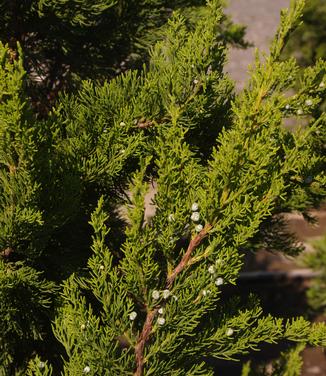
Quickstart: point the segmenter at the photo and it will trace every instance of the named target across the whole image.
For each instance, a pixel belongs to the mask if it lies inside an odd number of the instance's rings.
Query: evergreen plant
[[[325,0],[311,0],[306,2],[302,18],[302,24],[294,32],[291,36],[286,51],[288,56],[290,53],[295,55],[300,65],[307,66],[314,64],[319,58],[326,59],[326,32],[325,28],[326,18],[326,4]]]
[[[285,320],[265,314],[254,295],[242,300],[230,286],[236,285],[242,263],[242,255],[249,249],[268,247],[288,253],[298,252],[288,239],[279,213],[295,210],[306,213],[307,209],[318,204],[325,194],[325,178],[320,143],[326,115],[313,111],[325,96],[325,62],[319,61],[302,75],[298,94],[289,95],[299,71],[294,59],[281,61],[280,56],[289,34],[299,21],[304,1],[291,2],[290,10],[282,13],[281,23],[269,55],[257,55],[247,88],[238,95],[234,95],[232,82],[224,72],[226,45],[220,34],[223,17],[220,1],[209,1],[200,18],[190,23],[179,13],[175,14],[150,52],[150,61],[139,70],[130,70],[103,84],[84,80],[77,93],[63,95],[48,117],[42,120],[30,110],[22,53],[15,54],[10,46],[1,45],[1,104],[0,108],[1,156],[1,199],[0,216],[2,257],[0,278],[0,310],[4,318],[1,339],[2,354],[0,371],[4,374],[63,375],[213,375],[213,358],[231,361],[260,348],[261,343],[294,342],[302,349],[306,344],[325,345],[326,329],[323,324],[312,324],[302,318]],[[145,217],[145,198],[153,182],[158,187],[153,201],[156,211],[152,219]],[[292,133],[282,126],[288,117],[307,124]],[[49,323],[54,318],[54,334],[62,348],[50,338]],[[63,279],[62,293],[59,297],[56,290]],[[25,363],[39,353],[30,363],[27,372]]]
[[[7,43],[15,54],[18,41],[24,53],[24,66],[28,74],[28,94],[32,96],[34,108],[44,117],[56,100],[60,90],[64,89],[70,91],[76,88],[81,79],[103,80],[114,76],[132,67],[141,68],[142,64],[148,60],[148,47],[159,38],[165,25],[173,10],[180,9],[185,13],[190,24],[204,11],[204,0],[128,0],[95,0],[91,1],[77,0],[42,0],[14,1],[2,0],[0,4],[0,41]],[[244,27],[232,23],[229,17],[223,15],[223,21],[219,25],[220,38],[226,42],[231,42],[239,46],[245,46],[243,39]]]
[[[314,252],[306,254],[305,259],[306,264],[314,270],[318,275],[313,281],[307,293],[308,298],[311,306],[316,312],[324,313],[326,309],[326,249],[326,236],[324,236],[317,241],[313,242]]]
[[[306,3],[303,11],[302,24],[294,32],[291,36],[285,52],[285,56],[292,54],[296,57],[299,64],[304,67],[313,65],[319,58],[326,59],[326,30],[325,26],[326,20],[326,1],[311,0]],[[307,266],[311,267],[318,275],[312,282],[311,286],[307,293],[308,299],[312,308],[317,312],[323,312],[326,307],[325,282],[326,280],[326,238],[325,237],[313,243],[313,247],[315,248],[315,252],[309,253],[305,255],[304,260]],[[326,131],[323,127],[318,137],[319,141],[315,143],[315,149],[320,149],[320,154],[324,156],[322,160],[324,170],[326,166]],[[325,99],[316,110],[321,113],[325,111],[326,104]],[[322,211],[326,207],[324,203]],[[322,81],[321,86],[326,84]]]
[[[215,116],[218,109],[225,104],[230,85],[223,71],[226,47],[216,40],[216,27],[222,15],[218,1],[211,1],[207,3],[209,17],[198,22],[194,30],[187,30],[184,18],[176,14],[171,21],[165,38],[153,47],[149,66],[140,73],[130,72],[101,87],[87,84],[78,96],[64,100],[65,107],[57,116],[69,119],[66,124],[77,124],[83,115],[94,121],[93,130],[102,122],[112,121],[110,131],[116,126],[141,134],[140,167],[132,176],[129,188],[130,196],[126,205],[126,225],[119,247],[110,246],[111,230],[108,223],[112,214],[104,208],[109,197],[101,196],[89,222],[93,229],[92,254],[83,273],[72,274],[63,284],[62,303],[54,322],[54,334],[65,348],[63,375],[213,375],[212,358],[233,360],[260,348],[261,343],[293,342],[299,346],[288,355],[295,365],[292,374],[300,375],[300,352],[307,344],[325,346],[326,328],[323,323],[313,324],[300,317],[287,320],[264,314],[257,299],[250,295],[245,302],[235,293],[226,295],[228,287],[236,283],[241,268],[243,251],[250,246],[268,242],[268,235],[276,236],[281,224],[270,219],[283,211],[296,209],[302,211],[318,203],[325,193],[325,178],[319,149],[314,147],[325,121],[325,115],[316,117],[314,110],[324,96],[325,62],[319,60],[314,67],[306,69],[297,94],[289,95],[299,71],[294,59],[280,62],[280,56],[289,34],[298,22],[304,1],[291,2],[290,10],[282,12],[281,23],[268,55],[257,56],[247,88],[233,100],[229,116],[220,124]],[[215,145],[207,144],[209,158],[201,158],[200,147],[196,147],[196,139],[205,126],[213,130],[212,122],[218,135]],[[145,197],[153,177],[158,186],[153,202],[157,211],[152,219],[145,219]],[[29,374],[51,375],[51,365],[37,357],[30,365]],[[309,124],[291,133],[282,126],[287,117],[295,118],[298,123],[309,120]],[[275,366],[274,374],[282,374],[287,365],[280,360]],[[76,132],[84,131],[75,125]]]
[[[290,55],[295,56],[299,65],[305,67],[315,64],[318,59],[326,59],[326,30],[325,26],[326,20],[326,0],[312,0],[306,2],[303,12],[302,23],[292,34],[285,50],[284,56],[290,57]],[[320,104],[319,112],[325,111],[326,105],[325,101]]]

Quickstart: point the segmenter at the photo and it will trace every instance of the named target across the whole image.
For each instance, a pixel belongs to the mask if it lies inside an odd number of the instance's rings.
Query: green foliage
[[[306,2],[303,12],[302,23],[293,33],[285,50],[284,56],[289,57],[290,55],[295,56],[300,66],[307,67],[313,65],[320,59],[326,59],[326,42],[325,44],[326,36],[325,26],[326,18],[326,0],[311,0]],[[320,105],[319,111],[324,112],[326,107],[326,103],[324,100]]]
[[[301,374],[303,362],[301,356],[301,352],[305,349],[305,344],[299,344],[294,347],[282,352],[279,358],[267,366],[257,365],[259,366],[254,366],[249,362],[245,363],[242,370],[242,376],[267,376],[272,374],[274,376],[300,376]]]
[[[302,23],[294,32],[291,36],[286,51],[287,54],[294,53],[300,65],[309,66],[316,62],[319,58],[326,59],[326,33],[325,29],[326,17],[326,2],[323,0],[312,0],[307,1],[303,12]]]
[[[53,369],[51,365],[50,364],[49,366],[47,362],[43,362],[38,356],[29,362],[29,365],[27,371],[27,376],[44,376],[51,375],[53,371]]]
[[[40,0],[32,7],[38,12],[39,16],[44,17],[48,13],[52,13],[64,23],[67,23],[72,25],[87,26],[91,26],[96,25],[99,21],[99,16],[117,4],[118,0],[108,0],[96,2],[75,0],[60,0],[56,2],[44,0]]]
[[[314,309],[320,311],[325,311],[326,305],[326,247],[326,236],[319,240],[314,242],[315,252],[305,255],[305,260],[306,264],[314,270],[318,275],[316,279],[314,280],[307,293],[309,302]]]
[[[273,374],[276,376],[278,375],[283,376],[300,376],[301,374],[303,362],[300,354],[303,350],[305,346],[304,344],[300,344],[295,347],[281,354],[281,358],[275,363]]]
[[[325,179],[320,151],[314,149],[315,137],[326,119],[313,112],[325,95],[325,90],[319,85],[325,78],[326,64],[322,60],[304,74],[298,94],[289,95],[299,71],[294,60],[280,61],[280,55],[290,32],[297,23],[304,2],[293,2],[289,11],[282,13],[281,24],[271,48],[271,55],[256,58],[248,87],[234,99],[230,112],[223,127],[216,120],[217,109],[225,105],[221,98],[229,93],[227,80],[222,73],[225,47],[216,38],[216,24],[221,20],[221,8],[216,0],[208,3],[209,16],[189,31],[183,18],[177,15],[170,22],[165,38],[152,49],[149,67],[139,74],[129,72],[124,76],[100,87],[86,85],[78,95],[66,98],[56,116],[68,119],[68,124],[85,124],[84,115],[94,122],[92,129],[103,129],[102,117],[111,119],[113,127],[118,126],[141,135],[140,145],[145,145],[139,168],[132,176],[126,210],[127,222],[120,245],[111,246],[110,215],[105,206],[106,198],[100,198],[90,222],[93,228],[92,251],[85,273],[73,274],[64,282],[62,295],[63,303],[55,320],[54,333],[66,351],[62,375],[77,375],[85,373],[92,375],[213,375],[213,370],[208,359],[214,358],[232,361],[259,348],[264,343],[293,342],[299,346],[287,356],[295,367],[291,370],[280,361],[275,367],[281,373],[298,374],[300,366],[299,354],[305,345],[325,346],[326,328],[324,324],[312,324],[303,318],[283,319],[264,314],[257,299],[250,295],[245,303],[236,296],[226,297],[224,293],[227,286],[236,283],[242,263],[242,251],[252,244],[259,245],[265,239],[259,236],[262,226],[266,235],[275,229],[271,218],[283,211],[294,209],[303,210],[318,203],[324,195]],[[217,142],[208,147],[209,160],[199,157],[194,135],[207,123],[214,135],[213,123],[217,128]],[[154,218],[145,220],[145,197],[152,178],[158,183],[154,201],[156,210]],[[291,133],[283,127],[283,120],[295,116],[297,121],[310,118],[309,125]],[[82,109],[76,115],[70,109],[77,105]],[[307,184],[306,176],[314,176]]]
[[[119,182],[123,187],[123,171],[130,153],[120,161],[117,157],[103,172],[103,167],[109,160],[98,152],[104,146],[99,143],[92,157],[89,149],[83,150],[83,135],[87,146],[92,137],[90,133],[81,135],[78,143],[80,152],[73,153],[71,149],[76,142],[76,137],[69,134],[62,129],[62,124],[51,120],[41,122],[31,113],[25,91],[25,72],[23,68],[21,56],[13,56],[9,48],[1,44],[0,91],[1,100],[0,113],[0,227],[1,231],[0,240],[1,259],[5,261],[4,270],[11,270],[16,264],[18,284],[19,278],[18,270],[25,273],[25,268],[30,268],[26,280],[30,279],[33,288],[30,293],[27,281],[12,290],[12,308],[8,305],[9,297],[0,301],[0,312],[22,311],[21,306],[36,306],[30,310],[35,316],[33,322],[29,322],[29,317],[21,316],[22,324],[17,321],[20,331],[11,330],[18,318],[13,316],[11,325],[9,316],[4,318],[3,323],[10,331],[10,335],[5,333],[1,339],[1,349],[3,354],[8,353],[8,358],[3,361],[6,368],[10,364],[18,367],[23,360],[19,350],[23,346],[25,356],[33,351],[32,344],[40,335],[44,312],[48,308],[48,317],[52,315],[50,308],[41,304],[44,289],[52,290],[52,297],[55,291],[54,285],[47,281],[37,284],[32,281],[39,278],[38,270],[45,271],[44,277],[59,281],[81,266],[89,256],[89,241],[87,237],[87,215],[96,205],[100,193],[95,193],[102,187],[103,192],[107,194],[112,190],[112,208],[115,204],[113,186],[119,176]],[[134,144],[139,144],[138,137],[121,134],[121,138],[116,140],[117,143],[122,141],[134,151]],[[4,274],[1,279],[1,289],[10,291],[12,282]],[[113,141],[114,134],[109,133],[104,142],[109,151]],[[87,184],[94,181],[94,175],[97,180],[96,187]],[[106,187],[101,186],[103,175],[106,180]],[[36,301],[28,303],[28,296]],[[26,266],[22,269],[20,262],[25,262]],[[38,294],[40,301],[39,306],[36,305]],[[24,340],[29,341],[28,345],[24,346]],[[115,190],[120,191],[116,183]]]
[[[43,225],[42,214],[35,205],[37,187],[37,183],[29,173],[24,168],[31,160],[31,154],[35,153],[35,146],[32,131],[29,127],[28,120],[29,115],[22,93],[22,80],[25,73],[22,67],[22,60],[11,62],[8,50],[1,44],[1,107],[0,111],[1,123],[1,146],[1,172],[0,176],[1,182],[1,212],[0,216],[1,230],[1,249],[8,248],[8,252],[17,245],[14,240],[14,235],[19,231],[24,239],[29,234],[34,237]],[[22,169],[22,173],[17,172],[18,165]]]
[[[0,112],[0,215],[0,244],[1,254],[0,289],[1,333],[0,346],[1,350],[0,369],[1,375],[18,369],[25,357],[30,351],[31,344],[42,337],[42,329],[47,321],[46,312],[50,305],[50,301],[54,292],[54,284],[41,279],[40,273],[33,268],[18,261],[28,259],[31,264],[43,250],[45,237],[48,237],[45,228],[43,212],[40,206],[40,186],[36,173],[39,154],[42,150],[42,138],[37,137],[23,91],[23,82],[24,72],[21,59],[14,60],[7,47],[0,44],[1,63],[0,70],[1,83],[0,92],[1,101]],[[11,264],[10,260],[16,260]],[[44,134],[43,129],[40,134]]]
[[[78,86],[80,79],[102,79],[112,77],[132,67],[141,68],[142,64],[148,60],[148,48],[156,41],[162,37],[162,30],[174,10],[180,10],[188,16],[190,23],[194,23],[198,13],[203,13],[205,0],[180,0],[176,1],[162,0],[141,1],[107,0],[86,1],[74,0],[31,0],[23,2],[13,1],[1,1],[0,6],[0,39],[8,44],[15,51],[17,42],[21,44],[25,57],[25,68],[29,74],[28,84],[28,93],[32,95],[34,108],[43,116],[47,113],[57,98],[59,90],[71,90]],[[241,47],[247,44],[243,41],[244,27],[234,24],[225,15],[219,29],[220,38],[225,42],[231,42]]]
[[[138,70],[130,70],[106,82],[83,81],[76,93],[61,95],[57,104],[44,121],[30,111],[22,59],[11,48],[1,45],[0,172],[2,181],[0,193],[1,245],[4,272],[0,280],[4,292],[12,285],[5,271],[14,270],[17,283],[25,276],[28,305],[36,308],[31,326],[26,325],[30,317],[21,316],[11,338],[1,337],[7,364],[23,373],[28,359],[28,374],[101,375],[212,375],[211,358],[232,361],[261,348],[262,343],[289,343],[325,345],[326,331],[324,324],[312,324],[302,318],[286,321],[264,313],[257,299],[250,295],[245,302],[235,294],[225,295],[226,289],[237,282],[244,252],[248,249],[258,249],[265,245],[290,253],[297,252],[287,236],[279,213],[295,210],[305,213],[311,206],[317,206],[325,195],[323,140],[325,117],[315,110],[325,96],[325,62],[320,60],[302,76],[298,93],[290,94],[300,72],[294,60],[280,61],[280,55],[290,32],[296,26],[304,1],[293,2],[289,11],[282,14],[281,23],[269,55],[257,56],[248,87],[235,97],[232,83],[223,71],[226,55],[226,43],[220,32],[225,21],[219,1],[213,0],[195,16],[191,8],[189,18],[177,12],[153,39],[160,39],[150,50],[150,60]],[[86,29],[94,34],[96,23],[106,19],[106,12],[125,11],[120,2],[104,1],[97,8],[96,3],[72,1],[48,2],[32,2],[32,10],[48,22],[48,15],[79,30],[84,30],[83,41],[87,40]],[[39,352],[48,363],[35,356],[36,341],[43,333],[44,315],[52,316],[55,286],[65,279],[52,331],[64,349],[62,354],[54,348]],[[1,312],[17,312],[24,290],[16,287],[0,305]],[[152,180],[158,186],[153,201],[156,210],[153,218],[145,218],[145,201]],[[284,126],[286,118],[294,118],[298,124],[309,124],[290,133]],[[21,356],[14,349],[29,340],[28,351]],[[132,29],[128,29],[115,40],[116,45],[123,44]],[[155,27],[149,21],[144,34]],[[52,360],[62,355],[62,364]],[[90,60],[97,64],[91,48]],[[107,68],[116,64],[108,59]],[[121,20],[117,12],[115,22]]]
[[[1,351],[0,360],[0,374],[4,375],[17,373],[19,364],[29,354],[31,345],[37,340],[43,339],[44,329],[48,322],[48,312],[56,285],[41,278],[41,274],[32,268],[25,266],[21,263],[4,263],[1,259],[0,264],[0,279],[1,283],[0,288],[0,306],[1,322],[0,327],[1,331],[0,344]]]
[[[299,64],[304,67],[310,66],[305,71],[311,72],[314,68],[310,67],[321,59],[326,59],[326,45],[325,41],[326,35],[325,27],[326,17],[326,2],[312,0],[306,2],[302,19],[302,23],[290,38],[289,43],[285,52],[285,57],[292,53],[297,59]],[[326,304],[326,296],[324,291],[326,280],[326,239],[322,239],[314,243],[315,248],[315,252],[306,256],[305,263],[319,274],[317,278],[313,280],[312,285],[308,291],[307,295],[312,308],[319,311],[324,311]],[[322,126],[317,129],[313,141],[315,150],[319,152],[322,157],[320,164],[320,169],[325,171],[326,163],[326,138],[325,115],[326,102],[323,96],[323,100],[319,102],[319,106],[314,111]],[[311,181],[311,175],[306,176],[306,182],[311,184],[311,190],[316,193],[320,192],[320,187],[325,187],[325,180],[318,179],[321,184],[319,186]],[[300,201],[304,197],[303,201],[312,200],[301,191],[298,191]],[[325,84],[325,78],[320,84],[318,90],[324,90]],[[307,72],[302,79],[305,80],[307,76]],[[315,219],[305,215],[309,219]]]

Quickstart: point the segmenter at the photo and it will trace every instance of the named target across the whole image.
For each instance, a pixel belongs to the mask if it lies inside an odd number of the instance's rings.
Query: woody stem
[[[146,318],[142,331],[139,336],[135,347],[136,363],[136,370],[133,376],[142,376],[144,367],[144,352],[145,346],[149,339],[152,330],[154,318],[159,308],[154,308],[153,310],[148,312]],[[211,225],[206,225],[204,229],[192,239],[189,244],[186,252],[179,263],[172,272],[167,278],[166,284],[166,288],[169,289],[171,288],[176,278],[185,268],[187,266],[193,252],[199,245],[206,236],[208,232],[211,228]]]

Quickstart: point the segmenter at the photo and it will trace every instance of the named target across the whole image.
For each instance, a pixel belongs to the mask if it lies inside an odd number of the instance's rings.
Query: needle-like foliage
[[[42,0],[14,1],[5,0],[0,2],[0,40],[8,44],[12,51],[17,51],[16,46],[18,41],[24,53],[24,66],[28,73],[28,93],[32,96],[34,109],[42,116],[46,116],[57,99],[59,91],[63,89],[70,91],[77,88],[81,79],[105,80],[133,67],[141,68],[142,64],[148,61],[148,47],[163,36],[167,21],[174,10],[179,10],[185,14],[190,25],[205,11],[205,0],[91,0]],[[241,47],[247,46],[243,39],[244,27],[232,23],[229,17],[223,15],[223,21],[219,25],[220,39],[227,43],[231,43]]]
[[[139,168],[132,175],[124,210],[127,222],[120,244],[112,244],[113,227],[109,225],[112,215],[106,208],[107,197],[101,197],[89,220],[93,230],[91,253],[85,273],[73,274],[64,282],[61,305],[54,323],[54,334],[65,348],[62,375],[214,375],[213,359],[232,361],[261,348],[264,343],[275,344],[281,341],[299,345],[289,356],[294,365],[292,375],[300,373],[300,352],[306,345],[325,346],[326,328],[323,323],[313,324],[301,317],[286,320],[264,313],[257,298],[250,295],[245,302],[235,294],[226,294],[230,285],[236,284],[242,264],[243,251],[267,242],[271,233],[275,238],[283,223],[273,219],[284,211],[297,210],[304,212],[310,207],[316,206],[325,195],[325,179],[321,149],[315,146],[325,121],[325,115],[315,115],[314,110],[325,96],[325,62],[319,60],[315,66],[306,70],[296,94],[290,94],[299,72],[294,59],[281,61],[280,56],[289,34],[298,23],[303,6],[302,0],[291,3],[289,10],[282,12],[280,25],[268,55],[257,55],[246,89],[233,99],[231,84],[223,72],[226,46],[218,41],[216,30],[221,18],[221,8],[218,1],[208,1],[207,17],[189,31],[183,18],[178,14],[171,20],[165,38],[152,48],[150,64],[140,73],[131,72],[101,87],[87,83],[77,96],[64,98],[55,116],[65,122],[70,155],[87,152],[89,159],[79,166],[82,177],[86,171],[94,171],[88,181],[103,187],[108,180],[107,174],[115,149],[106,149],[98,140],[106,139],[105,133],[119,137],[117,129],[140,140],[136,148],[139,158]],[[156,213],[151,219],[145,218],[145,200],[152,179],[157,187],[153,201]],[[50,366],[38,358],[30,363],[29,374],[51,375]],[[290,117],[298,126],[291,133],[283,124]],[[97,169],[96,160],[103,155],[103,169]],[[280,361],[274,370],[289,369]],[[124,148],[124,155],[132,151],[128,143]],[[219,116],[222,108],[228,109],[224,117]],[[250,374],[248,365],[243,374]]]

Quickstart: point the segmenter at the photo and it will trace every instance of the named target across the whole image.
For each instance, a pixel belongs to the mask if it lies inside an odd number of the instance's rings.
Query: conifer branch
[[[182,272],[189,262],[192,254],[194,250],[198,247],[201,242],[206,236],[209,231],[212,227],[210,224],[207,224],[199,234],[197,235],[192,239],[191,240],[189,244],[186,252],[182,258],[180,262],[168,277],[167,279],[166,288],[170,289],[174,281],[179,273]]]
[[[9,258],[10,256],[14,251],[11,247],[8,247],[1,252],[1,256],[4,258]]]
[[[146,318],[142,331],[137,341],[135,348],[136,361],[137,367],[134,376],[142,376],[143,372],[144,364],[144,349],[150,335],[154,318],[158,311],[158,308],[154,308],[153,310],[148,312]],[[207,224],[202,231],[198,234],[192,239],[189,244],[186,252],[179,263],[169,276],[167,277],[166,288],[170,289],[177,276],[181,273],[188,264],[190,260],[192,254],[195,249],[199,246],[202,241],[207,235],[209,231],[212,227],[210,224]]]
[[[48,120],[40,122],[28,112],[28,99],[23,92],[23,67],[21,59],[6,65],[6,48],[0,50],[4,66],[0,72],[4,102],[0,107],[1,130],[5,136],[0,143],[0,207],[0,311],[5,319],[0,342],[6,342],[6,354],[0,354],[0,375],[11,362],[22,337],[20,328],[25,328],[31,352],[43,329],[43,311],[50,308],[51,299],[56,290],[33,269],[3,258],[2,250],[12,244],[15,259],[42,266],[41,254],[45,256],[45,277],[53,276],[47,272],[53,245],[58,246],[61,254],[69,247],[73,251],[61,258],[58,279],[70,275],[64,282],[62,303],[55,320],[54,334],[64,347],[62,374],[115,375],[214,375],[212,358],[233,361],[258,348],[261,343],[275,343],[283,340],[315,345],[325,345],[326,326],[299,319],[287,321],[264,314],[256,298],[250,295],[247,301],[235,289],[224,294],[223,285],[235,283],[239,278],[244,251],[251,249],[285,250],[288,255],[296,251],[281,222],[274,219],[274,215],[292,210],[304,211],[320,202],[323,196],[322,153],[323,138],[317,134],[325,118],[314,112],[325,94],[325,62],[305,70],[296,95],[288,96],[299,76],[299,70],[293,59],[284,62],[279,56],[297,15],[303,0],[293,0],[290,13],[283,12],[281,25],[270,55],[257,56],[247,88],[239,95],[233,92],[233,85],[224,73],[225,44],[218,34],[219,22],[223,21],[220,0],[209,0],[199,20],[189,29],[186,21],[179,13],[172,17],[161,39],[150,52],[151,60],[142,70],[131,70],[132,61],[123,69],[125,73],[103,84],[84,81],[76,94],[62,97]],[[300,117],[312,116],[313,120],[306,130],[290,133],[282,126],[283,120],[296,114]],[[148,226],[144,225],[145,198],[149,179],[156,182],[154,203],[156,211]],[[29,368],[28,376],[54,374],[37,356]],[[81,265],[69,256],[87,255],[90,242],[92,254],[87,264],[89,272],[76,275]],[[91,217],[93,236],[84,230],[84,223],[94,206],[99,194],[103,195]],[[16,330],[16,312],[29,305],[33,308]],[[127,218],[120,214],[120,192],[126,196]],[[71,236],[67,221],[83,235],[77,243]],[[125,189],[130,175],[136,170],[129,189]],[[8,148],[7,141],[14,137],[15,143]],[[18,170],[8,168],[16,163]]]
[[[138,339],[137,343],[135,347],[136,363],[137,367],[134,376],[142,376],[143,372],[144,364],[144,349],[150,335],[152,328],[152,324],[155,316],[158,310],[158,307],[153,310],[148,312],[146,318],[142,331]]]
[[[155,123],[155,122],[150,120],[142,119],[141,118],[137,124],[137,127],[143,129],[149,128],[150,127],[156,124]]]

